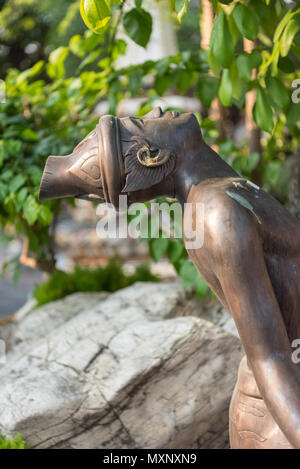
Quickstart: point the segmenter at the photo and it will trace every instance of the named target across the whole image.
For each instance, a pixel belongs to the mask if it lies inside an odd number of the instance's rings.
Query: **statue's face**
[[[179,113],[175,111],[162,112],[161,107],[157,107],[144,116],[139,118],[135,117],[128,117],[120,119],[121,124],[124,128],[132,137],[137,136],[143,138],[152,145],[162,149],[167,148],[176,152],[181,151],[185,138],[191,138],[195,129],[196,117],[191,113]],[[196,127],[199,133],[199,127],[196,123]],[[126,149],[126,144],[122,147]],[[128,144],[127,151],[130,145]]]
[[[122,150],[124,158],[126,182],[122,192],[128,193],[147,189],[166,180],[176,167],[177,158],[184,153],[189,151],[190,147],[201,138],[201,135],[198,123],[195,117],[192,113],[179,113],[175,111],[170,111],[163,113],[160,107],[156,107],[149,113],[141,118],[133,117],[129,117],[120,119],[121,127],[120,131],[121,137]]]

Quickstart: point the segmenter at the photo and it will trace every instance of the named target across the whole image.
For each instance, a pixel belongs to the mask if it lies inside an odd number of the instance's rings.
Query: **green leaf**
[[[300,47],[294,44],[291,46],[292,50],[292,51],[299,60],[300,60]]]
[[[266,182],[268,182],[272,185],[276,185],[277,182],[280,175],[281,169],[281,165],[279,162],[275,161],[271,161],[268,165],[264,174],[264,178]]]
[[[224,69],[223,72],[221,81],[218,93],[222,104],[225,106],[229,106],[231,104],[232,94],[232,84],[230,76],[230,72],[228,69]]]
[[[39,73],[42,69],[44,65],[44,61],[42,60],[40,60],[32,67],[26,70],[25,70],[18,75],[16,82],[19,86],[20,85],[29,78],[31,78],[39,74]]]
[[[300,103],[292,103],[289,107],[287,112],[286,115],[286,125],[291,133],[293,134],[297,134],[298,138],[300,135]]]
[[[169,260],[172,264],[177,261],[180,257],[184,249],[184,246],[182,240],[176,239],[177,240],[173,239],[175,240],[170,240],[168,247],[168,256]]]
[[[81,0],[80,7],[80,12],[83,20],[87,27],[97,34],[101,34],[107,27],[111,17],[110,8],[108,1],[104,0]]]
[[[0,433],[0,449],[26,449],[26,447],[24,441],[23,441],[21,436],[19,433],[12,439],[8,438],[4,438]]]
[[[14,192],[18,191],[19,188],[25,183],[26,179],[24,175],[20,174],[18,174],[12,179],[9,185],[9,188],[10,192]]]
[[[52,220],[52,213],[50,209],[45,205],[41,205],[39,211],[39,219],[44,226],[45,226],[49,225]]]
[[[268,8],[263,0],[251,0],[251,6],[252,8],[255,12],[258,15],[259,19],[263,21],[268,19],[270,12]]]
[[[258,22],[256,17],[252,11],[246,6],[240,3],[238,3],[235,7],[232,13],[235,22],[242,36],[243,36],[250,40],[254,40],[258,34]]]
[[[39,214],[39,205],[31,194],[26,198],[23,210],[24,215],[29,225],[33,225],[37,219]]]
[[[154,90],[161,96],[162,96],[172,83],[172,75],[164,75],[160,76],[156,76],[154,84]]]
[[[56,79],[60,79],[64,77],[65,71],[64,62],[68,55],[68,48],[62,46],[52,51],[49,57],[49,62],[47,65],[47,72],[50,78]]]
[[[296,34],[299,30],[299,26],[296,21],[294,19],[290,20],[285,29],[280,40],[280,53],[282,57],[288,56],[287,55],[293,42],[293,40]]]
[[[120,55],[124,55],[126,51],[127,45],[127,43],[122,39],[117,39],[114,44],[112,48],[112,56],[113,60],[116,60]]]
[[[131,39],[139,45],[145,48],[151,36],[152,28],[152,16],[148,12],[141,8],[134,8],[126,13],[123,18],[123,25],[126,32]]]
[[[247,161],[246,172],[251,173],[257,166],[260,160],[260,156],[258,152],[252,152],[254,153],[250,153],[247,157]]]
[[[4,147],[0,147],[0,169],[2,165],[3,165],[5,156],[5,152]]]
[[[209,289],[209,288],[202,276],[198,275],[194,286],[195,288],[196,294],[202,299],[205,297]]]
[[[180,93],[181,94],[183,94],[192,86],[198,75],[198,73],[192,71],[187,69],[179,69],[177,74],[176,81],[176,86]]]
[[[42,60],[41,60],[36,63],[35,63],[31,69],[31,77],[35,76],[39,74],[43,67],[45,62]]]
[[[82,70],[86,65],[88,65],[96,60],[99,56],[102,50],[103,49],[97,49],[97,50],[90,52],[80,64],[78,68],[78,70]]]
[[[273,51],[272,56],[272,62],[271,60],[272,66],[272,75],[275,76],[278,74],[278,61],[280,57],[279,49],[279,45],[278,48]]]
[[[293,73],[295,70],[295,66],[291,59],[288,57],[280,57],[278,61],[278,68],[286,73]]]
[[[140,88],[142,84],[143,75],[143,71],[140,69],[133,69],[129,74],[129,89],[131,96],[135,96]]]
[[[187,12],[190,2],[190,0],[175,0],[175,10],[178,21],[181,23],[183,17]]]
[[[155,65],[155,70],[157,71],[157,75],[163,75],[167,72],[169,67],[170,61],[169,57],[164,57],[156,62]]]
[[[228,25],[229,29],[234,45],[236,45],[240,38],[241,37],[239,29],[237,27],[232,15],[228,15],[230,16],[227,16]]]
[[[283,17],[276,28],[274,35],[273,40],[274,43],[278,42],[282,33],[284,30],[284,29],[290,20],[293,16],[293,11],[292,9],[288,11]]]
[[[27,173],[30,177],[30,178],[34,185],[39,185],[41,180],[42,174],[42,168],[36,165],[31,165],[27,167]]]
[[[227,141],[221,142],[220,143],[218,152],[222,159],[224,159],[226,162],[227,159],[231,154],[233,150],[233,144],[234,144],[233,140],[229,139],[225,140]]]
[[[210,68],[214,74],[214,75],[219,76],[221,71],[221,67],[214,55],[213,56],[212,48],[210,48],[210,49],[207,61]]]
[[[217,95],[219,82],[217,78],[212,76],[207,75],[200,77],[200,78],[198,82],[197,89],[198,96],[200,100],[206,107],[210,107],[212,101]]]
[[[267,81],[267,86],[268,94],[272,99],[281,109],[287,106],[290,102],[290,96],[286,88],[283,84],[278,78],[274,77],[270,77]]]
[[[198,276],[198,272],[196,268],[191,261],[187,260],[185,260],[181,266],[180,269],[179,274],[183,282],[185,288],[188,288],[192,286],[195,282]]]
[[[243,91],[243,84],[239,76],[238,71],[237,63],[234,59],[233,61],[230,68],[230,77],[232,85],[232,97],[238,100],[240,99]]]
[[[152,257],[156,262],[159,261],[167,250],[169,242],[170,241],[166,238],[155,238],[151,240],[150,245],[150,253]]]
[[[23,187],[18,193],[17,198],[18,203],[22,206],[23,203],[28,193],[28,189],[27,187]]]
[[[257,166],[260,160],[260,156],[259,153],[255,152],[253,153],[248,154],[250,155],[240,155],[236,157],[235,158],[232,163],[232,167],[238,172],[246,176],[249,176]]]
[[[221,65],[225,68],[229,68],[233,58],[234,52],[234,45],[229,29],[226,16],[223,10],[217,15],[216,19],[215,19],[210,41],[213,55]]]
[[[11,169],[7,169],[7,170],[1,173],[0,174],[1,179],[5,181],[6,181],[10,180],[13,176],[13,173]]]
[[[274,124],[273,119],[273,113],[268,101],[265,91],[259,86],[257,89],[257,93],[256,102],[253,109],[253,117],[258,127],[267,132],[272,133],[273,128]]]
[[[262,61],[262,57],[261,53],[257,50],[253,50],[249,56],[252,68],[257,68],[261,65]]]
[[[237,68],[240,79],[246,82],[250,82],[251,81],[252,73],[252,62],[250,57],[249,54],[244,53],[239,56],[236,61],[237,63]]]
[[[33,142],[38,140],[38,136],[36,132],[29,128],[27,128],[23,130],[21,134],[21,137],[26,140],[31,141]]]
[[[82,37],[78,34],[77,34],[73,36],[72,37],[69,42],[69,48],[73,54],[81,58],[83,58],[86,54],[87,51],[86,51],[84,42]]]

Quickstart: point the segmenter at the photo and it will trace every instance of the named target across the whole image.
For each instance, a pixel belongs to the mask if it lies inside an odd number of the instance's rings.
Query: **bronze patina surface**
[[[129,203],[149,200],[159,196],[176,197],[184,207],[186,201],[194,205],[201,203],[205,207],[204,224],[204,243],[201,248],[188,250],[194,264],[234,319],[247,356],[242,362],[230,409],[230,436],[232,448],[300,448],[300,365],[292,361],[292,341],[300,337],[300,223],[276,200],[259,188],[241,177],[204,142],[197,120],[192,113],[162,112],[159,107],[142,118],[116,118],[112,116],[102,116],[96,129],[77,146],[72,154],[64,157],[48,157],[40,189],[40,200],[59,197],[72,196],[93,200],[111,202],[117,207],[119,193],[128,194]]]

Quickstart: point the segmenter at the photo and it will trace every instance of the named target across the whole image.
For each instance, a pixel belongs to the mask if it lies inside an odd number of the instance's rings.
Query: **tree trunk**
[[[261,160],[262,149],[261,146],[261,130],[256,124],[253,119],[252,111],[256,100],[256,91],[257,90],[253,89],[246,94],[245,105],[245,122],[249,137],[249,147],[250,153],[257,152],[260,156],[260,162]],[[256,45],[256,41],[251,41],[245,38],[244,39],[244,52],[251,53],[254,49]],[[253,178],[257,184],[262,185],[262,178],[260,173],[256,169],[253,174]],[[257,74],[257,70],[253,68],[251,80],[255,80]]]
[[[290,168],[291,174],[289,184],[288,194],[289,204],[289,208],[292,214],[295,215],[300,221],[300,145],[296,154],[290,160]]]
[[[202,13],[200,19],[201,46],[201,49],[208,50],[209,48],[211,32],[213,27],[214,19],[214,12],[212,4],[209,0],[202,0]],[[219,131],[219,138],[221,141],[226,139],[226,121],[225,108],[221,104],[218,98],[215,98],[212,103],[209,113],[210,118],[216,123],[217,128]]]

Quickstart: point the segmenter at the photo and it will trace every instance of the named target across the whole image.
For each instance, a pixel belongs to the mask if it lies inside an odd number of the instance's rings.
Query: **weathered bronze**
[[[158,107],[142,118],[116,118],[108,115],[101,118],[96,129],[77,146],[72,154],[64,157],[48,157],[40,189],[40,200],[66,196],[111,202],[117,207],[119,194],[128,194],[129,203],[149,200],[159,196],[176,197],[181,203],[204,204],[204,244],[200,249],[189,249],[189,255],[197,268],[235,320],[246,354],[242,361],[230,408],[230,439],[232,448],[300,448],[300,366],[292,358],[294,339],[300,339],[300,223],[279,202],[249,181],[242,178],[204,142],[196,117],[190,113],[162,112]]]

